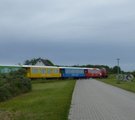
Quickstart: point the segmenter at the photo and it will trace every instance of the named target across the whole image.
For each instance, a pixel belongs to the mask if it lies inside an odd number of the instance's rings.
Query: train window
[[[41,73],[44,74],[46,73],[46,70],[45,69],[41,69]]]
[[[77,70],[72,70],[72,73],[75,74],[77,73]]]
[[[80,73],[83,74],[84,74],[84,70],[80,70]]]
[[[47,69],[47,73],[50,74],[51,74],[51,69]]]
[[[80,70],[75,70],[76,75],[77,74],[80,73]]]
[[[77,70],[73,70],[73,73],[76,74],[77,72]]]
[[[32,68],[32,73],[34,74],[38,73],[38,69],[36,68]]]
[[[59,73],[59,70],[58,69],[54,69],[54,73]]]
[[[3,73],[8,73],[12,71],[8,68],[4,68],[0,71]]]
[[[68,74],[70,73],[70,69],[65,69],[65,73]]]
[[[69,73],[72,73],[70,74],[74,73],[74,70],[70,69]]]
[[[71,69],[70,71],[69,69],[69,73],[74,73],[74,70]]]
[[[80,73],[80,70],[74,70],[75,75],[76,74]]]
[[[20,69],[19,68],[12,68],[12,71],[16,71]]]
[[[79,73],[83,73],[82,72],[81,70],[77,70],[78,75]]]

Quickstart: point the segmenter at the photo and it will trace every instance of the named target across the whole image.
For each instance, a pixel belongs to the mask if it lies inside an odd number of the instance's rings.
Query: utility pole
[[[118,74],[118,77],[120,72],[119,65],[120,58],[117,58],[117,76]]]
[[[117,60],[117,84],[120,84],[120,76],[119,73],[120,75],[120,71],[119,67],[120,69],[119,64],[120,58],[115,59]]]

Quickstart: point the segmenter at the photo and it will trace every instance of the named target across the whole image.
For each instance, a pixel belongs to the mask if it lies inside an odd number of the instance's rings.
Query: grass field
[[[132,82],[130,81],[120,81],[120,83],[117,81],[115,75],[110,75],[108,78],[104,79],[100,79],[98,80],[109,84],[110,84],[114,86],[116,86],[123,89],[133,92],[135,92],[135,78]],[[119,83],[119,84],[118,85],[118,83]]]
[[[0,103],[0,120],[67,120],[67,118],[69,110],[72,94],[74,88],[75,82],[74,80],[65,80],[67,81],[61,80],[51,80],[53,81],[48,81],[44,83],[33,83],[33,88],[32,92],[16,97],[11,100],[4,102]]]

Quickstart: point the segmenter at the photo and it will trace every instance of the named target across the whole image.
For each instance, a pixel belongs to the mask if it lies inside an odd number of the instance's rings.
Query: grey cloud
[[[57,64],[107,64],[112,66],[115,65],[115,59],[119,56],[123,61],[123,69],[130,69],[135,70],[134,58],[133,54],[135,41],[134,42],[135,34],[134,35],[135,27],[135,7],[134,9],[135,2],[127,0],[83,0],[85,1],[79,0],[27,0],[0,0],[0,47],[1,63],[8,63],[9,61],[13,63],[17,63],[22,61],[28,58],[37,57],[45,57],[49,58]]]

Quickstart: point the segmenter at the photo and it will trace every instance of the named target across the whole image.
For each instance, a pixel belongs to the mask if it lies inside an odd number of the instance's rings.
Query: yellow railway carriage
[[[28,67],[27,65],[26,69],[27,67],[27,77],[32,78],[60,78],[61,76],[60,69],[58,67],[44,66],[30,66]]]

